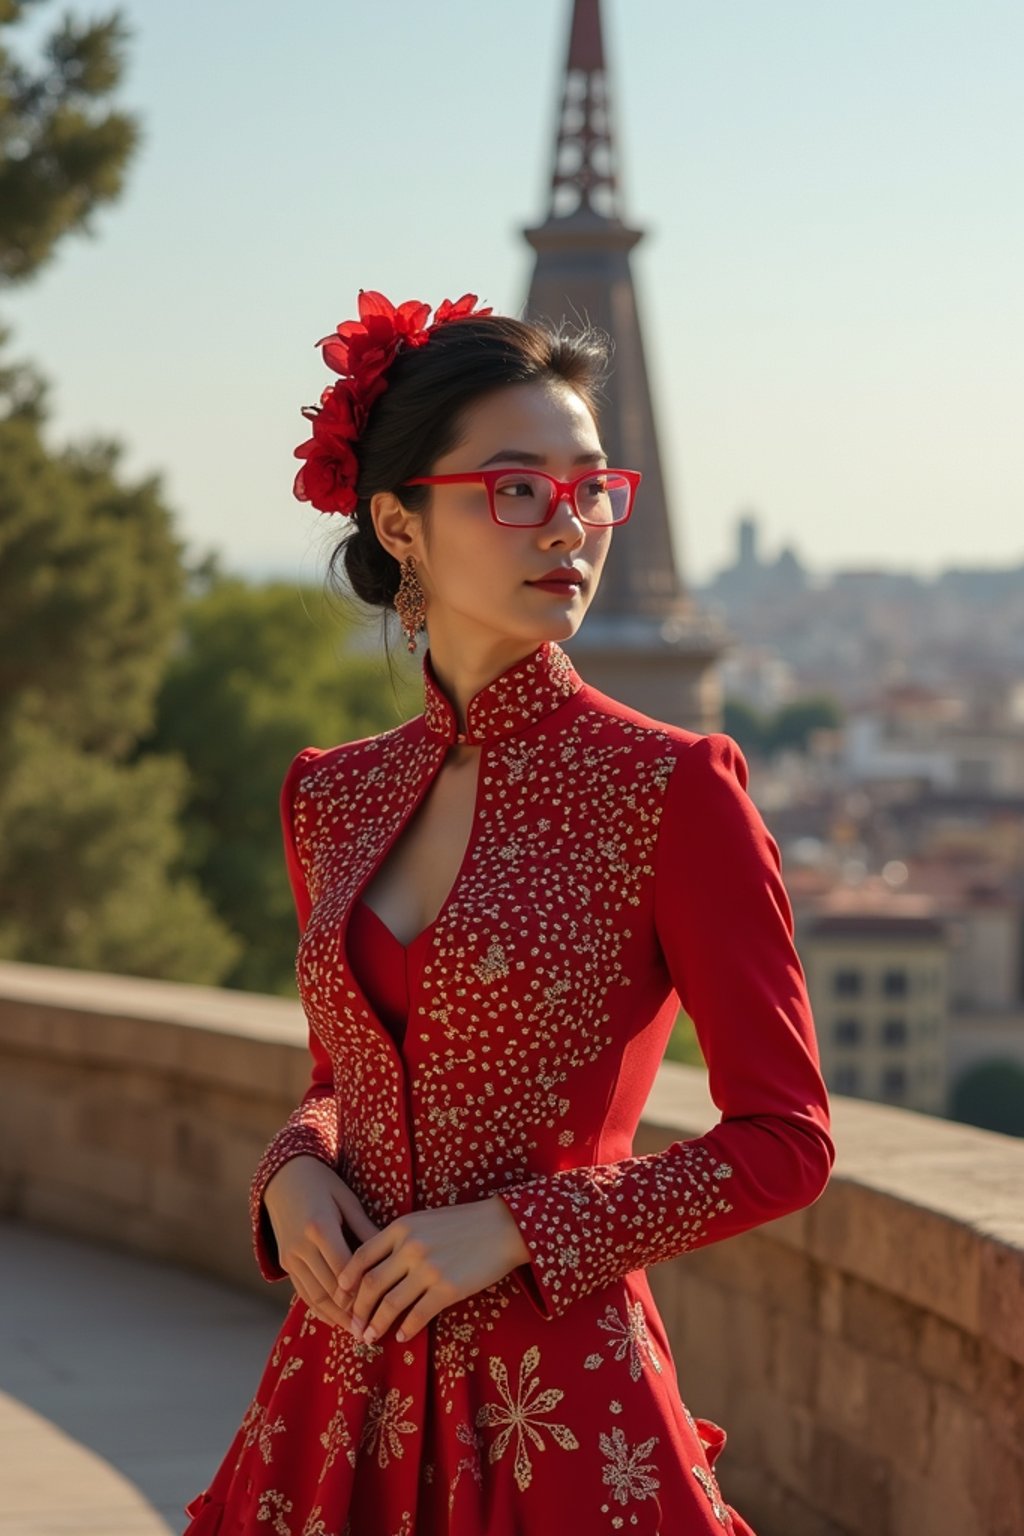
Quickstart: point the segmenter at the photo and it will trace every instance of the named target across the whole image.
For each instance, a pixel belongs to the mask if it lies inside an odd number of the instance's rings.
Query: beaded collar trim
[[[424,715],[427,730],[451,744],[482,745],[522,731],[554,710],[583,686],[583,681],[565,651],[555,641],[545,641],[538,648],[513,664],[475,694],[467,708],[467,732],[459,733],[455,710],[437,679],[428,649],[423,657]]]

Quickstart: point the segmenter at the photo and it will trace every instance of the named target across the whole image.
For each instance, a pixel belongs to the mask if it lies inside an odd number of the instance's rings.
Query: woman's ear
[[[419,554],[419,518],[408,511],[392,491],[375,492],[370,499],[370,509],[379,542],[400,563],[411,553]]]

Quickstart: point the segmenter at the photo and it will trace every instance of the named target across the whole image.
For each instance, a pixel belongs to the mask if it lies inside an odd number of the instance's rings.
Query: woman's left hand
[[[352,1332],[367,1343],[380,1338],[397,1318],[403,1319],[396,1338],[410,1340],[442,1309],[497,1282],[530,1256],[514,1218],[499,1195],[482,1201],[415,1211],[397,1218],[359,1246],[339,1274],[335,1298],[341,1305],[352,1304]]]

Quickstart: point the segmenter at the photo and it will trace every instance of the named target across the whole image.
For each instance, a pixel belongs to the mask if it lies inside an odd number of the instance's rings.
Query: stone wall
[[[692,1412],[722,1424],[730,1439],[716,1466],[724,1496],[765,1536],[1024,1536],[1024,1142],[910,1112],[834,1097],[837,1167],[822,1199],[803,1211],[651,1269],[649,1276],[672,1341],[683,1397]],[[308,1085],[306,1026],[297,1004],[213,989],[0,963],[0,1209],[31,1221],[198,1268],[259,1291],[282,1309],[292,1294],[288,1282],[266,1286],[252,1258],[246,1206],[249,1179],[261,1151]],[[703,1132],[718,1119],[702,1072],[666,1062],[651,1095],[635,1148],[642,1153]]]

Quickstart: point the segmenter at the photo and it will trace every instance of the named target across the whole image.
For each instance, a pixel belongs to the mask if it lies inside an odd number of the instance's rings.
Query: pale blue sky
[[[1024,7],[1016,0],[728,0],[604,0],[627,219],[649,231],[633,258],[682,571],[701,582],[731,556],[739,511],[758,513],[768,556],[789,541],[814,570],[879,562],[931,574],[947,563],[1002,564],[1024,560],[1024,197]],[[125,473],[158,473],[193,550],[219,546],[231,568],[321,577],[324,551],[340,527],[292,499],[293,448],[308,432],[298,409],[333,379],[312,343],[354,312],[359,286],[434,303],[470,289],[500,310],[519,312],[530,275],[530,253],[518,231],[543,216],[569,9],[567,0],[330,3],[128,0],[119,8],[135,31],[121,103],[142,113],[145,138],[121,200],[95,217],[96,239],[73,237],[35,283],[4,296],[14,355],[33,357],[53,380],[53,442],[94,432],[126,441]],[[25,37],[67,8],[44,5]],[[110,6],[74,5],[76,16],[106,15]]]

